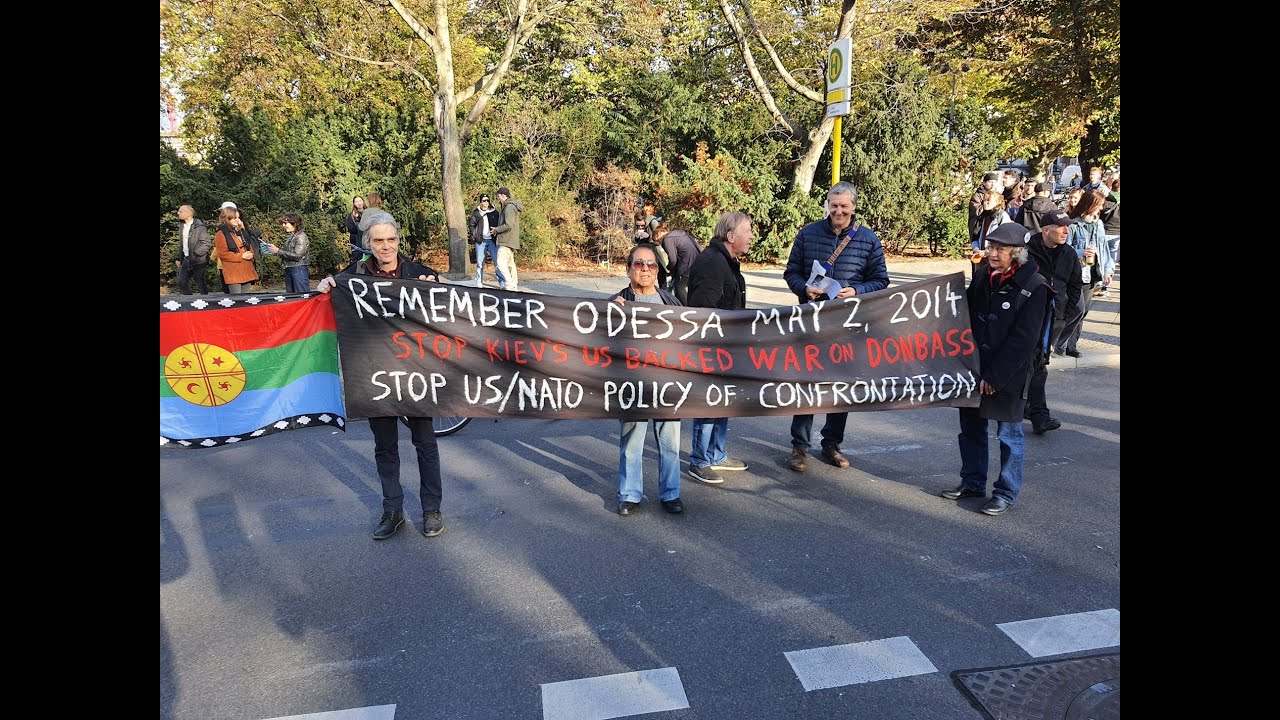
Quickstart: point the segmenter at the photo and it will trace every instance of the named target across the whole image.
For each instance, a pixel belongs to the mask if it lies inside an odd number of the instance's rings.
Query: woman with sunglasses
[[[619,473],[618,515],[627,516],[637,509],[643,500],[643,453],[649,423],[653,422],[659,453],[659,498],[664,509],[669,513],[683,513],[684,507],[679,495],[681,482],[679,453],[680,443],[680,419],[660,420],[621,421]],[[657,250],[653,243],[643,242],[632,247],[627,262],[629,284],[610,299],[623,306],[630,302],[678,306],[682,304],[674,294],[658,286],[659,265]]]

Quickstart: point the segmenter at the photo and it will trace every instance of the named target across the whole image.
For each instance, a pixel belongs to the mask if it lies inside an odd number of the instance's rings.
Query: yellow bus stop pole
[[[843,116],[836,115],[833,136],[832,177],[831,185],[833,186],[838,183],[840,178],[840,160],[841,140],[842,122]]]

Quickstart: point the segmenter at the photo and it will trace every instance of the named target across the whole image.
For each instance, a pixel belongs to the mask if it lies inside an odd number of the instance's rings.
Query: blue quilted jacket
[[[855,288],[860,295],[888,288],[889,278],[883,248],[878,236],[866,226],[859,225],[858,230],[834,262],[834,266],[828,276],[840,282],[842,286]],[[802,227],[794,240],[784,273],[784,279],[801,303],[810,301],[804,289],[811,272],[813,260],[824,263],[840,242],[826,218]]]

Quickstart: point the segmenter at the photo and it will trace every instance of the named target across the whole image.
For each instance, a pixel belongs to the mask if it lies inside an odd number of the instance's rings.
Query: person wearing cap
[[[1055,348],[1055,352],[1078,358],[1082,356],[1078,344],[1084,321],[1091,309],[1094,286],[1104,282],[1109,283],[1114,269],[1114,259],[1105,237],[1105,227],[1099,216],[1105,202],[1103,194],[1093,191],[1084,191],[1079,201],[1066,212],[1076,221],[1071,226],[1067,242],[1077,253],[1084,286],[1079,303],[1075,307]]]
[[[1029,230],[1033,235],[1041,231],[1040,221],[1044,214],[1058,209],[1052,198],[1052,182],[1047,181],[1034,184],[1034,195],[1024,203],[1021,224]]]
[[[988,256],[976,267],[966,293],[974,344],[978,348],[981,368],[979,408],[959,408],[960,430],[958,441],[962,461],[960,486],[940,493],[947,499],[985,497],[989,464],[988,420],[996,420],[1000,449],[1000,467],[991,497],[981,508],[981,512],[994,516],[1002,514],[1017,501],[1023,477],[1025,454],[1022,422],[1027,387],[1032,373],[1032,356],[1041,332],[1051,290],[1039,275],[1036,262],[1030,258],[1026,247],[1030,234],[1020,224],[1006,223],[987,235]]]
[[[501,186],[496,193],[499,203],[500,224],[492,228],[498,249],[497,259],[497,268],[506,279],[506,290],[518,292],[518,273],[514,257],[515,251],[519,250],[521,245],[519,222],[519,215],[523,210],[522,201],[512,198],[510,189]]]
[[[1055,208],[1042,214],[1037,223],[1042,230],[1030,238],[1028,245],[1029,254],[1036,262],[1039,271],[1050,284],[1054,293],[1052,306],[1053,316],[1049,332],[1047,348],[1056,347],[1066,326],[1069,309],[1077,307],[1082,291],[1082,281],[1076,252],[1067,244],[1072,218],[1066,213]],[[1024,416],[1031,421],[1034,433],[1041,434],[1061,427],[1061,422],[1052,417],[1047,403],[1046,386],[1048,375],[1047,368],[1052,354],[1043,351],[1044,345],[1038,342],[1033,364],[1033,373],[1028,391],[1026,410]]]
[[[369,425],[374,437],[374,458],[383,493],[383,513],[372,535],[374,540],[383,540],[393,536],[405,520],[403,509],[404,494],[400,479],[399,432],[399,416],[369,417]],[[384,213],[381,218],[375,218],[365,229],[370,252],[369,259],[353,261],[343,272],[380,278],[414,279],[438,282],[438,273],[431,268],[412,261],[399,252],[401,241],[398,224],[390,215]],[[419,496],[423,513],[422,535],[435,538],[445,530],[441,510],[442,488],[440,458],[431,417],[406,417],[417,459],[420,482]],[[337,285],[332,275],[318,282],[317,291],[327,294]]]
[[[498,248],[491,229],[499,223],[499,213],[491,204],[489,195],[482,194],[478,205],[469,217],[468,223],[471,239],[475,245],[476,279],[476,288],[483,288],[483,274],[487,256],[492,259],[500,289],[506,289],[506,279],[498,264]]]

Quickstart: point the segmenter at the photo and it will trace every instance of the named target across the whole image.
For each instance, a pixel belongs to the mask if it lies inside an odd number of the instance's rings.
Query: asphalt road
[[[369,539],[381,507],[368,423],[354,420],[343,434],[324,428],[273,435],[238,446],[160,453],[160,717],[258,719],[394,705],[394,718],[544,718],[543,684],[663,668],[676,668],[689,708],[642,715],[647,718],[979,718],[948,677],[955,670],[1016,664],[1031,658],[997,623],[1120,608],[1119,368],[1056,371],[1049,384],[1051,403],[1064,426],[1043,436],[1028,435],[1028,466],[1021,501],[1002,518],[978,514],[979,499],[949,502],[936,494],[958,483],[957,412],[944,409],[853,414],[845,446],[854,466],[844,471],[814,460],[803,476],[787,470],[788,418],[739,418],[731,423],[731,452],[752,466],[715,488],[684,477],[685,515],[669,516],[654,502],[656,455],[651,442],[646,461],[648,501],[637,516],[615,515],[618,424],[611,421],[479,420],[440,443],[445,464],[444,535],[429,540],[407,525],[387,542]],[[806,692],[784,654],[789,651],[908,637],[937,671]],[[416,526],[420,506],[412,480],[405,501]]]

